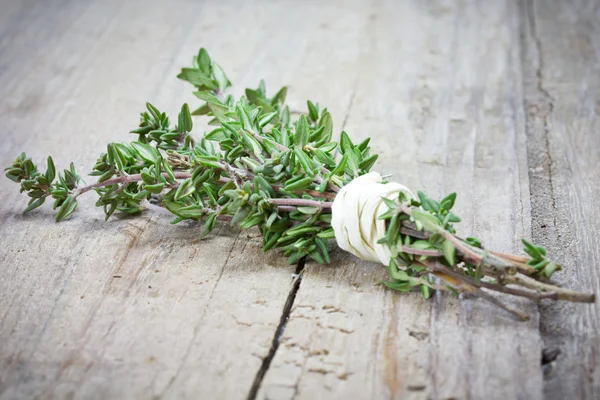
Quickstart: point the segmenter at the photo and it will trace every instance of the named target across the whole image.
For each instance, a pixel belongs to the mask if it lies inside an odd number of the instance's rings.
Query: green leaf
[[[527,263],[537,270],[541,270],[547,266],[550,262],[548,259],[544,258],[534,258],[530,260]]]
[[[278,218],[278,214],[277,211],[274,210],[270,215],[265,224],[266,228],[270,228],[277,219]]]
[[[197,116],[204,115],[208,114],[210,111],[208,104],[204,104],[195,110],[191,113],[193,116]]]
[[[174,140],[180,137],[181,134],[185,133],[185,129],[184,125],[185,123],[183,119],[183,115],[179,113],[179,121],[178,130],[180,131],[174,132],[170,132],[160,135],[159,138],[162,141],[169,141]]]
[[[428,285],[422,284],[420,288],[423,296],[426,299],[430,298],[432,293],[432,290]]]
[[[368,172],[372,167],[375,163],[378,158],[378,154],[374,154],[362,160],[359,165],[359,169],[365,172]]]
[[[147,102],[146,105],[146,107],[149,112],[152,116],[155,122],[156,121],[160,121],[161,119],[161,112],[154,106],[151,103]]]
[[[162,203],[169,211],[178,216],[185,219],[192,219],[199,218],[205,214],[206,214],[206,209],[201,205],[197,204],[188,206],[184,206],[180,203],[174,202],[173,201],[163,200]]]
[[[287,87],[284,86],[278,91],[271,101],[271,103],[275,106],[282,106],[284,103],[286,98],[287,92]]]
[[[539,251],[539,247],[534,245],[530,243],[524,239],[522,239],[522,242],[524,246],[524,250],[527,254],[533,258],[539,257],[543,257],[542,253]]]
[[[398,206],[396,202],[393,200],[385,197],[381,197],[382,200],[390,210],[397,210]]]
[[[329,179],[324,179],[319,185],[317,188],[317,189],[320,193],[324,193],[326,190],[329,184]]]
[[[258,91],[263,98],[266,94],[266,85],[264,80],[262,78],[259,83]]]
[[[335,166],[336,164],[335,160],[331,157],[329,156],[323,151],[319,149],[314,149],[314,154],[318,161],[322,163],[327,167],[329,168]]]
[[[447,222],[453,223],[457,223],[461,221],[461,218],[454,214],[455,213],[449,212],[446,216]]]
[[[333,239],[335,238],[335,234],[333,229],[332,228],[328,228],[328,229],[317,234],[317,237],[325,239]]]
[[[119,153],[117,150],[117,148],[114,143],[109,143],[107,146],[107,150],[108,160],[109,164],[114,166],[119,170],[123,170],[123,162]]]
[[[187,178],[181,182],[179,187],[177,189],[174,196],[174,200],[177,201],[190,195],[195,192],[196,189],[192,182],[192,178]]]
[[[309,138],[308,142],[320,142],[321,137],[324,130],[324,128],[323,126],[319,126],[311,132]]]
[[[328,142],[324,144],[319,146],[319,149],[327,153],[331,153],[333,150],[337,148],[338,144],[335,142]]]
[[[212,93],[207,91],[197,91],[192,93],[200,99],[203,100],[221,105],[222,105],[222,103],[220,99]]]
[[[251,88],[246,88],[245,90],[245,94],[249,102],[254,103],[260,98],[260,94],[257,90],[249,89]]]
[[[399,269],[397,263],[392,258],[388,266],[388,270],[390,274],[390,277],[396,281],[406,281],[410,280],[410,278],[406,271],[402,270]]]
[[[70,194],[62,204],[57,215],[56,216],[56,221],[59,222],[67,218],[74,212],[76,208],[78,203],[75,197],[71,195]]]
[[[193,128],[193,123],[189,107],[187,103],[185,103],[182,107],[180,114],[182,115],[183,128],[185,132],[191,132]]]
[[[450,211],[454,205],[456,198],[456,194],[457,193],[453,192],[441,200],[440,204],[441,208],[446,209],[444,210]]]
[[[537,248],[538,252],[541,256],[545,257],[547,254],[546,248],[542,246],[534,246]]]
[[[248,133],[246,131],[242,130],[241,132],[243,141],[246,146],[246,148],[252,151],[256,156],[260,158],[262,154],[262,148],[258,140]]]
[[[218,103],[212,102],[207,102],[207,104],[210,109],[212,113],[221,123],[228,120],[227,113],[229,112],[229,108],[228,107]]]
[[[132,142],[131,145],[138,153],[143,160],[150,163],[155,163],[161,158],[160,154],[157,149],[148,144],[143,143],[139,142]]]
[[[226,134],[224,132],[222,127],[219,127],[205,134],[204,138],[207,140],[220,142],[218,141],[226,140],[227,138]]]
[[[309,187],[312,183],[312,178],[310,177],[305,177],[291,184],[284,187],[283,189],[286,191],[293,191],[305,189]]]
[[[220,90],[223,91],[230,87],[231,83],[227,77],[224,71],[218,64],[214,63],[212,65],[212,69],[213,75],[215,78],[218,84]]]
[[[426,250],[434,248],[434,247],[429,241],[425,240],[416,240],[409,246],[412,248],[424,250]]]
[[[345,170],[347,174],[353,177],[354,177],[358,176],[359,162],[359,161],[356,155],[353,151],[345,152],[344,156],[347,156],[347,164]]]
[[[417,193],[421,203],[421,206],[427,211],[438,213],[440,212],[440,204],[432,199],[426,195],[421,191],[417,191],[419,192]]]
[[[308,143],[309,137],[309,128],[308,123],[304,115],[300,115],[300,116],[297,122],[295,137],[295,141],[296,145],[300,147],[304,147]]]
[[[200,88],[205,88],[211,90],[215,90],[219,85],[214,81],[207,75],[200,70],[191,68],[183,68],[177,78],[187,81],[193,85]]]
[[[386,220],[390,219],[395,215],[397,214],[397,211],[388,209],[389,210],[385,212],[377,217],[378,220]]]
[[[199,51],[197,58],[197,68],[203,73],[208,76],[211,72],[211,59],[207,51],[203,48],[202,47]]]
[[[341,134],[340,141],[340,153],[345,154],[353,151],[354,146],[348,135],[344,130]]]
[[[387,287],[393,290],[401,292],[408,292],[412,290],[414,286],[409,282],[396,282],[384,281],[383,284]]]
[[[45,202],[46,198],[47,197],[42,197],[35,199],[31,199],[26,208],[23,212],[23,214],[26,214],[42,205]]]
[[[413,209],[412,213],[412,217],[424,227],[426,231],[434,232],[438,232],[442,229],[440,221],[434,216],[428,213]]]
[[[322,133],[322,137],[324,140],[324,142],[329,142],[332,136],[333,130],[333,123],[332,118],[329,112],[324,111],[319,122],[319,126],[321,126],[324,128]]]
[[[276,245],[278,240],[281,236],[281,234],[280,233],[272,232],[267,232],[263,238],[263,251],[268,251]]]
[[[304,151],[299,147],[294,147],[294,153],[296,157],[297,162],[301,165],[303,169],[309,176],[313,177],[315,174],[313,170],[313,168],[312,161]]]
[[[307,103],[309,114],[308,114],[311,121],[317,121],[318,119],[318,110],[317,106],[309,100],[308,99]]]
[[[400,221],[396,212],[390,220],[388,227],[386,231],[387,243],[393,247],[396,243],[400,235],[400,226],[399,228]]]
[[[141,126],[139,127],[134,129],[129,132],[130,133],[134,134],[145,135],[149,133],[149,132],[153,130],[152,126]]]
[[[215,213],[211,213],[206,220],[204,224],[204,228],[200,238],[201,239],[205,238],[214,228],[216,226],[217,220],[217,214]]]
[[[195,161],[205,167],[210,168],[221,169],[222,165],[216,160],[215,161],[215,157],[197,157],[196,156]]]
[[[174,184],[176,183],[176,179],[172,168],[168,161],[168,160],[163,159],[162,162],[162,168],[165,172],[167,175],[166,179],[169,183]],[[157,171],[159,175],[161,175],[160,171],[161,170]]]
[[[261,189],[268,193],[270,197],[275,197],[276,193],[272,186],[261,176],[257,174],[254,178],[255,183],[259,185]]]
[[[321,210],[319,209],[321,208],[305,206],[307,207],[297,207],[297,211],[298,211],[304,214],[312,215],[316,214]]]
[[[348,160],[348,157],[345,153],[343,156],[336,167],[332,170],[330,176],[338,175],[342,175],[341,174],[344,170]]]
[[[213,184],[209,184],[208,182],[203,182],[202,187],[203,185],[204,191],[208,196],[209,196],[211,205],[214,206],[218,204],[218,199],[217,194],[218,186]]]
[[[226,130],[230,132],[235,137],[239,137],[240,135],[239,130],[240,132],[241,127],[238,123],[221,121],[221,126]]]
[[[482,248],[482,244],[481,240],[475,237],[467,237],[465,240],[468,244],[474,247]]]
[[[446,260],[451,266],[455,265],[456,261],[456,249],[452,242],[448,241],[450,240],[445,240],[442,244],[442,251]]]
[[[362,152],[366,150],[368,148],[368,144],[370,143],[371,138],[367,138],[357,146],[358,150]]]
[[[236,106],[236,114],[237,114],[239,118],[243,128],[247,130],[251,130],[253,129],[253,125],[251,120],[250,115],[246,107],[240,103],[239,102]]]
[[[20,182],[22,178],[21,173],[22,175],[22,170],[18,168],[6,168],[5,170],[7,171],[5,175],[6,177],[16,183]]]
[[[231,221],[232,226],[233,225],[237,225],[241,223],[250,213],[250,209],[246,207],[240,207],[234,215]]]
[[[56,176],[56,170],[52,157],[49,156],[47,160],[47,170],[45,176],[49,183],[53,182]]]
[[[273,113],[269,113],[262,116],[261,117],[259,121],[259,125],[262,129],[265,126],[278,116],[278,113],[276,112],[271,112]]]
[[[176,215],[178,215],[185,218],[198,218],[204,215],[206,212],[205,208],[203,206],[196,204],[197,205],[192,205],[184,207],[178,209]]]
[[[105,205],[104,207],[105,217],[105,221],[109,221],[108,220],[112,215],[117,208],[117,204],[113,202],[109,205]]]
[[[149,184],[151,185],[146,184],[144,187],[144,189],[151,193],[157,194],[161,193],[165,186],[165,183],[159,183],[157,184]]]
[[[544,267],[543,271],[544,275],[548,278],[552,278],[551,277],[556,270],[557,270],[559,266],[555,263],[554,262],[550,262]]]

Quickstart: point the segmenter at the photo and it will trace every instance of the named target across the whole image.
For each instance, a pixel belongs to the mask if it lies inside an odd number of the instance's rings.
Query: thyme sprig
[[[341,132],[339,144],[333,140],[333,121],[327,109],[312,101],[307,101],[307,111],[292,119],[289,107],[285,103],[287,87],[281,88],[270,98],[263,80],[256,89],[245,89],[245,95],[237,100],[226,92],[232,85],[222,68],[202,48],[193,59],[192,67],[182,69],[178,77],[192,84],[203,104],[192,112],[187,104],[183,104],[174,125],[165,113],[149,103],[141,114],[139,126],[131,130],[138,139],[128,143],[109,143],[104,153],[100,154],[89,175],[98,177],[96,183],[85,185],[72,163],[63,173],[57,173],[52,157],[48,157],[44,174],[24,152],[6,170],[6,176],[20,185],[30,198],[25,214],[42,205],[48,197],[53,199],[57,222],[66,219],[76,210],[78,197],[92,190],[98,194],[97,206],[103,207],[107,221],[116,210],[133,215],[148,210],[171,214],[175,224],[185,220],[201,221],[203,225],[202,237],[208,235],[219,221],[225,221],[244,229],[256,227],[262,234],[264,251],[280,247],[291,264],[306,256],[320,263],[330,263],[328,242],[335,237],[331,224],[331,204],[340,188],[371,169],[378,157],[370,152],[369,139],[355,145],[345,131]],[[393,255],[388,266],[391,279],[384,285],[398,291],[420,290],[427,299],[435,289],[472,294],[490,301],[525,319],[526,314],[505,305],[483,289],[539,300],[546,299],[592,302],[595,296],[563,289],[550,281],[552,274],[561,267],[548,259],[544,248],[522,241],[529,257],[509,255],[485,249],[476,237],[457,237],[453,225],[461,219],[451,212],[456,197],[454,193],[437,202],[420,191],[418,199],[411,199],[401,192],[396,200],[384,199],[389,209],[381,218],[386,220],[387,232],[380,242],[389,246]],[[215,127],[199,140],[192,138],[193,116],[209,116],[208,124]]]
[[[411,291],[419,288],[426,298],[430,296],[432,289],[439,289],[439,285],[434,285],[431,275],[439,278],[448,290],[455,293],[467,293],[491,302],[523,319],[528,319],[527,314],[510,306],[491,296],[482,289],[528,298],[537,301],[545,299],[562,300],[574,302],[595,302],[595,295],[564,289],[550,280],[554,272],[561,269],[560,265],[547,258],[545,248],[531,244],[523,239],[524,250],[530,257],[517,256],[485,249],[478,238],[472,237],[462,238],[456,235],[453,224],[460,222],[460,218],[451,212],[457,195],[453,192],[439,202],[432,199],[422,192],[418,192],[418,200],[409,198],[401,192],[396,200],[385,199],[388,209],[380,218],[387,221],[386,235],[378,242],[387,244],[392,251],[392,258],[388,266],[391,280],[384,282],[386,286],[398,291]]]

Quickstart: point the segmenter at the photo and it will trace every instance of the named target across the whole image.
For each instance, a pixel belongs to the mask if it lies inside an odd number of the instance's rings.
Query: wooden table
[[[291,108],[305,110],[305,99],[317,100],[333,112],[336,133],[345,128],[355,139],[370,137],[381,157],[376,169],[415,189],[423,188],[436,197],[458,191],[459,234],[476,234],[498,250],[520,252],[520,237],[531,237],[565,264],[558,277],[569,287],[599,293],[600,249],[600,4],[594,1],[481,1],[261,2],[230,1],[2,0],[0,6],[0,162],[5,167],[23,150],[41,163],[51,153],[61,168],[72,161],[86,173],[109,141],[128,141],[147,100],[175,115],[183,102],[199,105],[187,84],[175,78],[179,68],[191,64],[191,56],[203,45],[228,72],[238,95],[264,77],[272,91],[288,83]],[[535,317],[524,323],[475,299],[457,299],[440,293],[427,302],[417,294],[394,293],[381,287],[386,269],[335,251],[331,266],[307,263],[300,279],[293,278],[300,270],[277,252],[263,253],[257,231],[240,232],[221,225],[209,239],[200,241],[197,226],[169,224],[169,218],[148,213],[136,218],[116,217],[105,223],[93,195],[83,196],[77,213],[58,225],[49,206],[23,217],[26,198],[5,178],[0,179],[0,399],[321,399],[451,399],[600,398],[599,306],[513,301]]]

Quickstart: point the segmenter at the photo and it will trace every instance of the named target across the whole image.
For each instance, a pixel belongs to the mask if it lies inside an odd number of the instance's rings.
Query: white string
[[[377,241],[385,236],[386,226],[386,220],[377,220],[379,216],[386,212],[388,208],[382,198],[396,199],[399,192],[404,192],[408,196],[415,198],[414,194],[405,186],[395,182],[383,183],[381,175],[376,172],[371,172],[355,179],[345,186],[337,193],[332,205],[332,224],[338,246],[343,249],[366,261],[378,261],[388,266],[391,256],[391,252],[388,246],[384,244],[378,244]]]

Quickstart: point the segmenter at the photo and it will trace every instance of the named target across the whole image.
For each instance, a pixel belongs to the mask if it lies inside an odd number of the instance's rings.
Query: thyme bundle
[[[256,227],[262,234],[264,251],[279,247],[292,264],[307,256],[319,263],[330,263],[328,242],[336,237],[332,225],[332,204],[341,188],[370,171],[378,157],[369,150],[370,138],[356,145],[345,132],[341,132],[339,143],[333,140],[333,121],[328,110],[308,100],[306,112],[293,119],[289,107],[285,105],[287,88],[283,87],[270,98],[262,80],[257,89],[246,89],[244,96],[237,100],[226,92],[232,85],[222,68],[212,60],[204,49],[200,49],[190,68],[183,68],[178,76],[195,87],[195,94],[204,103],[193,111],[184,103],[174,125],[165,113],[148,102],[137,127],[130,132],[138,137],[130,143],[109,143],[105,152],[99,156],[89,175],[99,177],[95,183],[86,186],[73,164],[61,173],[57,173],[52,157],[48,157],[45,173],[23,152],[6,171],[6,177],[20,184],[20,190],[31,198],[24,213],[32,211],[51,198],[58,222],[66,219],[76,210],[79,196],[94,190],[99,197],[96,205],[103,208],[107,220],[116,210],[133,215],[148,210],[168,213],[174,217],[172,224],[187,220],[201,221],[203,225],[202,237],[208,235],[221,220],[246,229]],[[453,227],[461,219],[451,211],[457,197],[454,192],[438,202],[420,191],[416,197],[401,191],[393,199],[383,198],[387,210],[378,217],[385,222],[385,234],[377,242],[389,247],[391,256],[387,267],[391,278],[383,284],[396,291],[420,290],[427,299],[434,290],[471,294],[491,302],[523,319],[527,318],[526,314],[490,295],[491,291],[538,300],[547,299],[592,303],[596,296],[563,288],[551,280],[552,276],[561,266],[547,257],[546,249],[523,240],[525,257],[488,250],[476,237],[460,238]],[[191,136],[193,116],[207,116],[213,129],[197,141]]]

